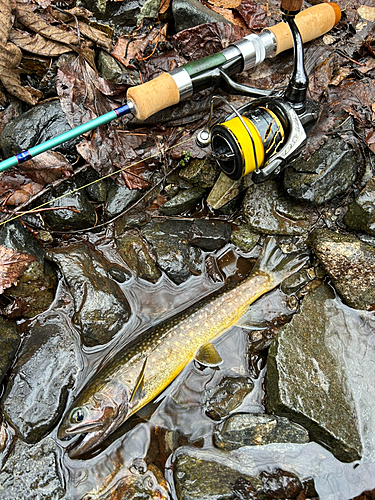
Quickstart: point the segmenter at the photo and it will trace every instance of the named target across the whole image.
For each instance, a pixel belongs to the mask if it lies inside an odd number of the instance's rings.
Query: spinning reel
[[[211,144],[211,154],[225,174],[232,180],[238,180],[251,172],[253,182],[259,183],[276,176],[300,153],[306,143],[306,131],[313,127],[319,115],[319,104],[306,98],[308,79],[305,68],[302,38],[294,19],[303,4],[301,0],[282,0],[281,7],[284,21],[288,23],[293,38],[294,48],[294,69],[289,83],[285,92],[264,91],[236,83],[224,71],[220,69],[220,81],[216,83],[221,89],[230,94],[244,95],[258,98],[236,109],[222,96],[214,96],[211,101],[211,111],[207,125],[197,136],[198,145],[204,148]],[[212,124],[213,109],[215,100],[223,101],[233,112],[222,122]]]

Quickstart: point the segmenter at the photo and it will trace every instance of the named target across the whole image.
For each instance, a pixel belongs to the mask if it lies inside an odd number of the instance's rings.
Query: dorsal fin
[[[223,361],[213,344],[208,342],[200,346],[195,355],[195,359],[201,364],[208,367],[216,367],[220,365]]]
[[[129,400],[129,402],[131,402],[135,399],[136,395],[140,394],[143,388],[144,384],[144,377],[147,360],[147,357],[144,362],[139,375],[136,381],[133,391]]]

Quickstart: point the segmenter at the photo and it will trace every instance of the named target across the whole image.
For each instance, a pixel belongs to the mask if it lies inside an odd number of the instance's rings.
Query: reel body
[[[289,24],[294,44],[294,69],[288,86],[284,92],[263,91],[233,82],[229,76],[220,70],[217,76],[219,87],[229,94],[240,94],[258,98],[236,110],[223,96],[214,96],[211,101],[211,112],[207,125],[197,136],[197,144],[203,148],[211,144],[211,154],[227,177],[235,181],[251,173],[253,182],[259,183],[276,176],[299,154],[306,141],[306,130],[314,125],[319,115],[319,104],[306,98],[308,79],[305,69],[302,39],[294,18],[299,9],[287,9],[285,5],[289,6],[289,0],[282,0],[283,20]],[[223,122],[211,125],[214,98],[223,101],[232,109],[233,113],[227,116]],[[302,2],[292,0],[292,5],[302,7]]]

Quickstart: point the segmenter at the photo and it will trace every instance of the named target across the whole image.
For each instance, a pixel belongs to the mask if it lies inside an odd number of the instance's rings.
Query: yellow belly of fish
[[[127,418],[158,396],[179,374],[193,358],[198,348],[205,343],[209,342],[223,333],[236,323],[243,315],[251,304],[262,295],[271,289],[269,275],[259,274],[249,278],[232,290],[227,292],[194,313],[172,326],[154,347],[149,352],[145,351],[145,357],[133,367],[133,378],[140,373],[145,359],[147,358],[144,376],[144,382],[140,399],[135,401],[133,406],[129,412]]]

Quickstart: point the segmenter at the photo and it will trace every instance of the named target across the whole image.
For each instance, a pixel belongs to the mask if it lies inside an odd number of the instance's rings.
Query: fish
[[[139,410],[159,396],[194,358],[208,366],[219,365],[222,359],[214,349],[208,347],[212,341],[237,323],[246,312],[254,301],[277,286],[283,280],[303,267],[309,258],[306,253],[294,254],[284,254],[278,246],[274,237],[269,237],[250,275],[231,289],[220,292],[201,301],[197,305],[146,331],[126,346],[88,382],[76,399],[72,407],[64,416],[58,429],[58,438],[63,440],[82,434],[84,438],[69,450],[69,458],[77,458],[95,449],[122,424]]]

